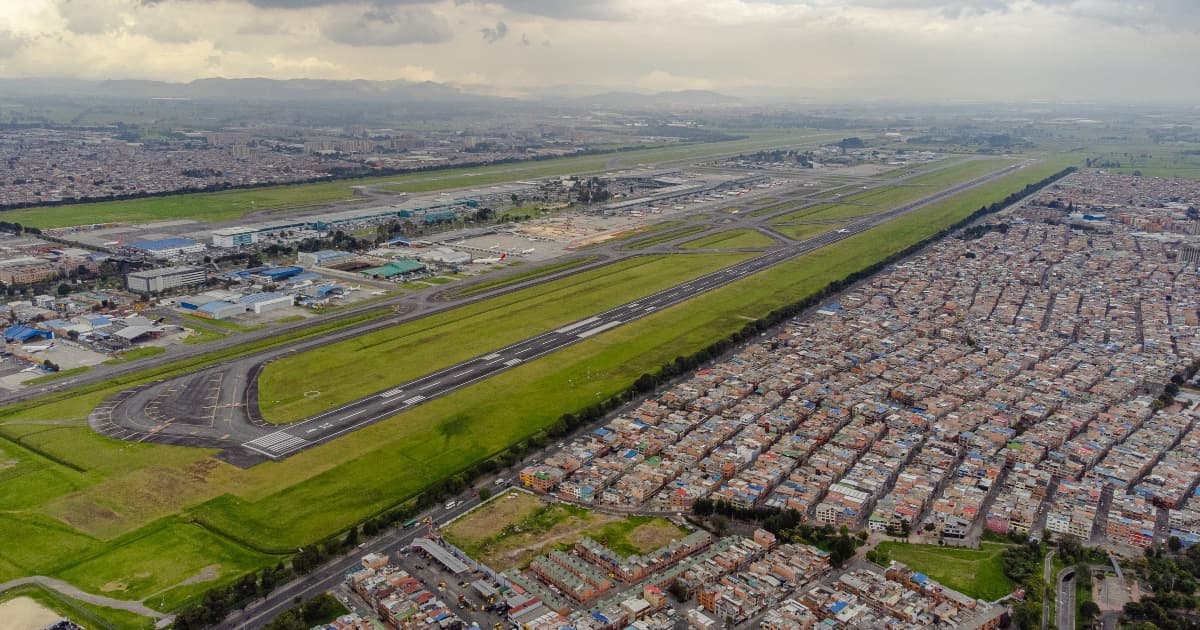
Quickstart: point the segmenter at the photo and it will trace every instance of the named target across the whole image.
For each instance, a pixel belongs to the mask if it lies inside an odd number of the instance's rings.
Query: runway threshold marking
[[[600,316],[596,316],[573,323],[555,330],[554,332],[565,334],[596,322],[600,320]]]
[[[391,398],[403,393],[402,388],[398,387],[386,391],[380,394],[380,398]]]
[[[624,323],[620,320],[614,320],[597,327],[588,330],[577,334],[578,338],[584,339],[616,327]]]
[[[311,443],[304,439],[284,431],[277,431],[247,442],[242,445],[267,456],[272,457],[280,456]]]

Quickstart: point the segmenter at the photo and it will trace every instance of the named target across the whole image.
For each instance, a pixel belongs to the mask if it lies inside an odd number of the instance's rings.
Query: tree
[[[57,292],[59,296],[65,296],[71,293],[71,287],[65,283],[60,283],[57,288]]]
[[[1079,614],[1080,619],[1084,624],[1089,623],[1099,615],[1101,611],[1098,605],[1092,601],[1085,601],[1080,605]]]
[[[481,501],[485,501],[491,498],[493,493],[492,493],[491,489],[485,487],[478,490],[478,496]]]

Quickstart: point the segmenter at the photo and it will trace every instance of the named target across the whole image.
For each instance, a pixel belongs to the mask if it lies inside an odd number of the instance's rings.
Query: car
[[[562,449],[566,447],[566,446],[565,442],[561,442],[557,444],[557,448]]]
[[[448,510],[452,509],[458,505],[458,501],[450,501],[445,504],[445,509]]]
[[[494,484],[498,486],[505,485],[506,481],[504,478],[497,478],[494,482]]]

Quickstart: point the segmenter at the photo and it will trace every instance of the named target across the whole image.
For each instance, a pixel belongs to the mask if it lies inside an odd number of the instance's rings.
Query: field
[[[542,266],[519,273],[474,284],[455,292],[456,296],[468,296],[558,272],[584,265],[597,260],[593,255],[566,260]]]
[[[30,628],[36,630],[44,625],[23,625],[21,614],[27,615],[26,620],[31,619],[33,614],[53,614],[52,622],[64,617],[85,628],[100,630],[131,630],[152,628],[155,620],[122,610],[98,606],[78,601],[38,585],[24,585],[0,593],[0,617],[7,628],[23,629]]]
[[[260,382],[260,403],[264,418],[272,422],[290,422],[493,350],[737,262],[745,256],[717,254],[695,254],[684,258],[668,256],[636,257],[562,279],[410,322],[272,362],[263,372]],[[346,374],[347,378],[329,379],[330,374]],[[304,392],[321,391],[319,396],[304,396]],[[487,330],[486,342],[480,338],[480,330]]]
[[[133,361],[165,353],[166,349],[160,346],[142,346],[123,352],[115,358],[103,362],[108,365],[114,365]]]
[[[767,247],[776,244],[775,240],[757,231],[748,229],[741,229],[717,233],[712,235],[681,244],[680,249],[695,249],[716,248],[723,249]]]
[[[705,231],[709,227],[696,225],[696,226],[688,227],[660,233],[652,237],[636,241],[626,246],[625,249],[630,250],[638,250],[647,248],[674,240],[680,239],[685,237]]]
[[[1098,161],[1121,165],[1117,167],[1104,167],[1105,171],[1130,175],[1138,173],[1145,177],[1176,177],[1192,179],[1200,179],[1200,149],[1179,149],[1157,146],[1151,146],[1136,151],[1124,146],[1121,151],[1103,151],[1091,156]]]
[[[337,533],[410,497],[424,488],[553,424],[562,413],[576,411],[627,386],[640,375],[744,326],[747,317],[759,317],[928,235],[982,206],[1064,167],[1065,161],[1051,159],[728,286],[592,338],[288,459],[241,470],[211,458],[208,450],[118,442],[95,435],[83,424],[89,409],[109,395],[137,380],[131,378],[0,410],[0,484],[0,538],[22,544],[0,546],[0,581],[28,575],[71,577],[90,589],[121,586],[120,597],[140,598],[149,595],[148,606],[167,609],[214,585],[229,583],[238,573],[279,561],[298,547]],[[496,328],[534,324],[544,330],[541,312],[525,309],[488,324]],[[214,580],[179,585],[179,579],[208,577],[212,565],[220,565]],[[98,567],[119,567],[121,575],[107,574]],[[98,569],[87,576],[79,565]]]
[[[791,238],[799,241],[808,239],[824,233],[836,228],[840,228],[843,224],[839,223],[811,223],[807,224],[777,225],[772,227],[777,231]]]
[[[564,504],[547,504],[537,497],[523,492],[511,491],[442,529],[444,536],[453,544],[497,571],[518,567],[525,568],[534,557],[558,548],[568,548],[583,535],[589,536],[624,555],[648,553],[686,535],[687,531],[661,518],[636,516],[623,518]]]
[[[982,542],[980,550],[929,545],[919,545],[889,541],[879,543],[876,550],[891,559],[905,564],[916,571],[922,572],[945,586],[975,598],[993,601],[1011,593],[1014,587],[1013,581],[1004,575],[1001,554],[1009,545],[992,542]]]

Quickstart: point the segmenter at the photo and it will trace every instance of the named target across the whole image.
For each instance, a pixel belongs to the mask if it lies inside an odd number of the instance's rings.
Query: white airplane
[[[527,249],[521,250],[521,254],[523,255],[527,255],[532,253],[536,251],[535,248],[531,248]]]
[[[847,229],[840,229],[836,231],[838,232],[836,233],[843,233],[841,234],[849,233],[851,232]]]
[[[22,346],[22,350],[30,353],[31,354],[46,350],[54,347],[56,342],[52,342],[45,345],[28,345]]]
[[[347,288],[346,291],[349,292],[358,291],[362,289],[359,285],[355,285]]]
[[[370,295],[374,296],[378,296],[385,295],[387,291],[383,291],[382,290],[378,291],[372,291]]]
[[[25,373],[38,371],[41,367],[37,365],[33,365],[29,367],[22,370],[20,371],[24,373]]]
[[[503,252],[499,257],[473,259],[471,263],[486,264],[493,264],[502,262],[506,260],[507,256],[507,252]]]

